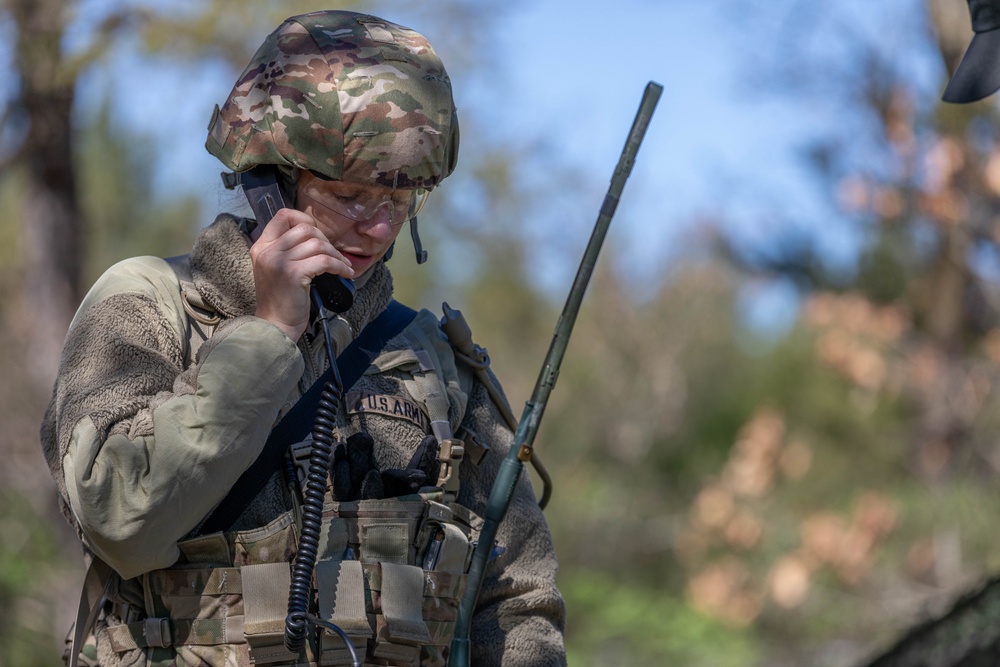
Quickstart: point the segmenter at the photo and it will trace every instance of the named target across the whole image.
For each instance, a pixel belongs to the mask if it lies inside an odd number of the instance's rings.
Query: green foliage
[[[900,249],[904,244],[900,242],[901,231],[898,226],[888,228],[880,228],[877,240],[865,250],[861,259],[855,284],[876,303],[892,303],[904,297],[909,281],[913,274],[912,267],[907,265]]]
[[[690,667],[743,667],[754,663],[761,652],[753,635],[749,632],[733,629],[694,612],[683,601],[650,587],[623,567],[618,573],[579,569],[559,580],[569,609],[567,634],[569,641],[568,663],[576,666],[679,665]]]
[[[67,565],[59,544],[47,518],[40,516],[18,492],[0,487],[0,664],[26,667],[58,664],[59,658],[54,637],[65,632],[66,628],[53,628],[52,624],[57,606],[65,602],[55,598],[47,587],[57,573]]]
[[[918,396],[916,372],[924,339],[919,326],[874,344],[853,330],[848,351],[886,369],[885,377],[872,382],[825,358],[826,332],[805,319],[786,335],[752,350],[734,312],[744,275],[720,260],[676,267],[642,297],[615,272],[626,260],[606,249],[590,288],[536,444],[557,484],[548,515],[561,564],[560,583],[569,607],[568,644],[571,664],[790,665],[852,665],[873,648],[887,644],[929,602],[942,604],[982,573],[1000,568],[993,521],[1000,509],[995,487],[999,460],[995,435],[1000,420],[987,336],[959,316],[946,323],[980,345],[948,348],[926,385],[940,390]],[[507,147],[462,159],[461,175],[434,194],[420,222],[431,263],[418,267],[405,231],[391,263],[400,300],[436,309],[444,298],[466,313],[478,342],[487,347],[517,415],[535,380],[563,302],[539,291],[528,240],[543,239],[550,254],[563,252],[564,228],[548,238],[533,228],[532,211],[551,194],[538,184],[530,193],[514,176],[516,155]],[[92,126],[79,128],[78,184],[89,223],[86,282],[117,259],[136,254],[173,254],[186,251],[203,214],[191,197],[158,203],[153,195],[151,138],[126,135],[112,125],[111,99]],[[11,488],[0,484],[0,665],[53,664],[65,627],[52,627],[51,584],[72,569],[44,518]],[[221,56],[241,67],[255,40],[281,16],[318,7],[315,3],[274,4],[225,1],[206,3],[195,16],[147,16],[140,28],[149,52],[193,58]],[[869,235],[848,289],[876,304],[911,305],[928,313],[963,301],[936,289],[940,282],[904,215],[896,212]],[[16,171],[8,170],[0,182],[0,297],[11,294],[17,281],[20,188]],[[479,6],[447,2],[463,63],[477,63],[486,46],[469,41],[489,27]],[[8,452],[33,451],[39,399],[30,407],[3,395],[0,418],[20,429],[3,444]],[[961,135],[983,107],[943,107],[936,121],[940,132]],[[794,245],[774,264],[793,277],[814,276],[816,257],[798,256]],[[836,155],[829,153],[821,169],[834,191]],[[14,315],[4,306],[0,311],[5,327]],[[763,424],[774,431],[769,437],[753,432]],[[750,446],[765,440],[761,454]]]
[[[170,256],[184,253],[189,250],[196,231],[203,222],[198,201],[192,195],[183,195],[157,206],[153,193],[153,142],[150,138],[125,134],[111,120],[110,100],[106,100],[92,127],[88,129],[79,145],[78,158],[81,200],[89,225],[87,237],[88,247],[85,284],[90,285],[109,265],[134,255],[151,255]]]

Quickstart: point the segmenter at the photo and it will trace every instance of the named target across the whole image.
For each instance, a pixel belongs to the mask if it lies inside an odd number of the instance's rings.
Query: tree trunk
[[[26,366],[35,382],[44,387],[50,386],[55,376],[64,336],[81,295],[82,236],[83,224],[73,171],[72,118],[75,78],[63,68],[61,44],[69,8],[67,0],[9,0],[7,4],[17,26],[16,65],[21,84],[18,104],[30,126],[14,164],[24,174],[26,195],[22,213],[24,271],[17,314],[18,330],[25,336],[27,347]]]

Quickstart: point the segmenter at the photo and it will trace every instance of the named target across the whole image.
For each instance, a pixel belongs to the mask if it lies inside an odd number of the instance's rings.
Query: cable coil
[[[332,381],[324,385],[313,429],[313,440],[309,461],[302,511],[302,528],[291,580],[285,629],[285,646],[289,651],[298,652],[304,644],[306,632],[306,618],[312,595],[312,579],[318,555],[323,506],[335,437],[334,431],[336,415],[339,409],[340,393]]]
[[[343,392],[343,383],[337,366],[325,308],[315,288],[311,294],[322,324],[333,379],[324,384],[312,431],[312,442],[303,497],[301,531],[290,584],[284,638],[285,648],[296,654],[303,648],[309,623],[317,627],[333,631],[341,637],[350,653],[354,667],[360,667],[361,663],[352,641],[339,627],[317,618],[308,612],[312,598],[312,582],[318,556],[322,522],[322,514],[333,453],[336,443],[336,421]]]

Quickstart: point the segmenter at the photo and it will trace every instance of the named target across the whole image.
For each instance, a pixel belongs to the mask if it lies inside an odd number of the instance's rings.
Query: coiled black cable
[[[324,383],[312,432],[313,441],[310,454],[302,508],[302,526],[290,584],[284,643],[289,652],[298,653],[304,646],[308,621],[318,626],[335,628],[351,654],[353,665],[360,667],[360,662],[353,644],[343,631],[326,622],[317,623],[317,619],[308,613],[312,595],[312,581],[319,550],[323,506],[335,440],[336,420],[343,392],[343,383],[336,364],[335,353],[327,320],[327,313],[317,291],[313,288],[312,297],[322,324],[333,379]]]
[[[340,400],[340,393],[334,382],[325,382],[313,429],[313,441],[310,455],[302,509],[302,527],[292,573],[285,629],[285,647],[296,654],[304,644],[306,632],[306,618],[312,595],[312,578],[318,554],[323,504],[334,444],[334,427]]]

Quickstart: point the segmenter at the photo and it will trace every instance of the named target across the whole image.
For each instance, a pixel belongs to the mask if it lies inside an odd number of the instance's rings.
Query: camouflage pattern
[[[101,667],[98,656],[96,637],[92,631],[84,640],[83,645],[79,650],[77,663],[79,667]],[[62,659],[64,665],[70,664],[70,653],[72,650],[72,642],[75,625],[72,625],[66,638]]]
[[[106,644],[126,662],[143,654],[151,667],[176,667],[180,665],[216,665],[228,667],[252,667],[255,660],[243,628],[248,609],[244,593],[244,566],[260,563],[290,563],[295,557],[297,534],[293,512],[287,512],[260,529],[209,535],[182,542],[182,559],[175,567],[153,571],[143,578],[144,596],[152,621],[163,622],[169,637],[166,647],[150,646],[145,619],[125,624],[119,618],[98,628]],[[446,667],[459,606],[467,580],[466,570],[418,569],[422,590],[417,603],[429,640],[418,645],[400,643],[388,635],[389,623],[383,604],[383,556],[393,551],[371,536],[371,529],[388,524],[401,527],[402,551],[391,562],[413,568],[425,549],[433,527],[443,520],[458,526],[469,543],[477,539],[482,520],[461,505],[437,503],[434,492],[400,498],[339,503],[328,499],[323,514],[325,526],[322,551],[337,560],[349,545],[361,562],[364,590],[353,592],[364,600],[365,629],[357,638],[361,653],[374,658],[364,664],[418,664],[424,667]],[[322,664],[350,664],[341,641],[331,636],[322,647]],[[313,645],[308,642],[295,664],[317,665]],[[277,620],[284,621],[284,607]]]
[[[311,170],[330,178],[359,184],[406,188],[432,188],[454,170],[459,143],[458,125],[449,77],[429,42],[415,31],[372,16],[346,11],[321,11],[289,18],[262,43],[221,108],[215,107],[205,148],[237,173],[264,163]]]

